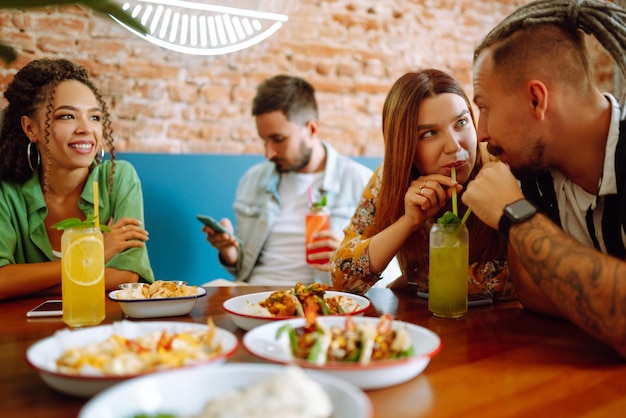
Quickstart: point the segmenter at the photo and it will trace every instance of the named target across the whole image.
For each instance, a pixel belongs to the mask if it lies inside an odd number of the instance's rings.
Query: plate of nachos
[[[249,330],[257,326],[284,319],[303,317],[305,310],[311,310],[318,315],[325,316],[363,315],[371,306],[370,300],[365,297],[348,293],[330,290],[328,285],[317,283],[306,285],[297,283],[293,288],[283,290],[260,292],[237,296],[227,300],[223,304],[223,309],[230,314],[232,321],[242,329]]]
[[[112,291],[108,295],[110,299],[119,303],[122,310],[129,318],[144,318],[167,317],[185,315],[189,313],[196,303],[197,299],[206,295],[206,290],[198,286],[191,286],[175,282],[163,281],[158,280],[151,284],[141,283],[136,283],[120,285],[121,289]]]

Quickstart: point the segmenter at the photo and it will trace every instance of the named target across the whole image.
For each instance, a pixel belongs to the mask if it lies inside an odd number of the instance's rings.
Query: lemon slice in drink
[[[67,250],[67,254],[63,258],[64,268],[67,278],[76,284],[82,286],[90,286],[99,282],[102,278],[104,274],[104,251],[103,242],[96,237],[90,236],[83,236],[71,242]]]

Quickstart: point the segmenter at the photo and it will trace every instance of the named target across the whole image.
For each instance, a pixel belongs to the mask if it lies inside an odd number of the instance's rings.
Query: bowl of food
[[[371,402],[362,390],[339,379],[316,371],[305,370],[292,366],[283,366],[275,364],[257,364],[240,363],[225,365],[221,367],[171,371],[138,378],[115,386],[101,393],[86,403],[79,413],[79,418],[154,417],[160,416],[185,417],[220,416],[239,417],[260,416],[259,411],[265,416],[276,416],[306,418],[373,418],[373,408]]]
[[[111,324],[75,330],[64,329],[31,345],[27,350],[27,361],[40,375],[44,382],[54,389],[67,394],[84,397],[91,396],[115,384],[131,378],[163,370],[220,364],[234,353],[238,346],[237,337],[231,332],[214,326],[210,319],[207,324],[179,322],[140,322],[122,321]]]
[[[369,317],[350,317],[325,316],[291,319],[273,322],[254,328],[245,334],[243,340],[244,347],[252,354],[262,359],[276,363],[295,364],[303,368],[322,371],[343,379],[363,389],[378,389],[402,383],[415,377],[421,373],[441,348],[440,338],[433,332],[423,327],[406,322],[393,320],[390,316],[385,315],[379,318]]]
[[[206,295],[206,290],[198,286],[190,286],[169,281],[156,281],[152,284],[140,283],[128,283],[120,285],[120,289],[112,291],[108,294],[109,299],[118,302],[123,312],[130,318],[144,318],[167,317],[185,315],[189,313],[196,303],[197,299]]]
[[[223,308],[231,317],[234,323],[242,329],[249,330],[257,326],[280,320],[298,317],[303,317],[306,306],[313,307],[318,315],[335,315],[339,316],[352,315],[363,315],[371,306],[370,300],[362,296],[343,292],[328,290],[328,286],[317,283],[305,286],[299,283],[292,288],[284,290],[260,292],[237,296],[226,300],[223,304]]]

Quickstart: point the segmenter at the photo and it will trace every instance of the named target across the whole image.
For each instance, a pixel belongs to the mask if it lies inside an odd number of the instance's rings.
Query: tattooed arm
[[[600,340],[610,345],[626,358],[626,310],[624,306],[626,299],[626,262],[582,245],[568,236],[545,216],[541,214],[537,214],[527,221],[512,227],[509,234],[509,241],[521,264],[536,285],[534,289],[522,275],[517,278],[516,288],[518,295],[522,292],[534,293],[538,288],[553,305],[558,307],[556,312],[550,313],[558,315],[559,311],[567,318]]]
[[[525,222],[511,226],[509,233],[509,265],[516,292],[523,305],[531,310],[566,318],[613,348],[626,358],[626,262],[601,253],[593,248],[584,246],[571,238],[545,216],[538,213]],[[515,179],[506,165],[501,163],[489,163],[482,168],[476,179],[468,184],[462,199],[482,221],[496,229],[504,207],[524,196]]]
[[[551,300],[547,298],[542,289],[539,288],[524,266],[511,245],[509,244],[507,253],[509,268],[510,279],[512,282],[519,302],[526,308],[532,311],[553,316],[564,318],[563,314]]]

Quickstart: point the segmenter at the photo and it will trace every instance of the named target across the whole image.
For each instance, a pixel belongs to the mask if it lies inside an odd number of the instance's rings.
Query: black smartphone
[[[226,230],[220,223],[213,218],[209,216],[205,215],[197,215],[197,219],[204,224],[208,226],[214,231],[219,234],[224,233],[234,237],[239,243],[241,243],[240,239],[235,235]]]
[[[49,300],[40,304],[34,308],[27,312],[26,316],[30,318],[37,317],[44,317],[61,316],[63,315],[62,306],[62,300]]]
[[[472,307],[489,305],[493,303],[492,299],[486,296],[475,294],[469,294],[468,297],[468,307]],[[428,299],[429,295],[425,292],[418,291],[417,296],[424,299]]]

